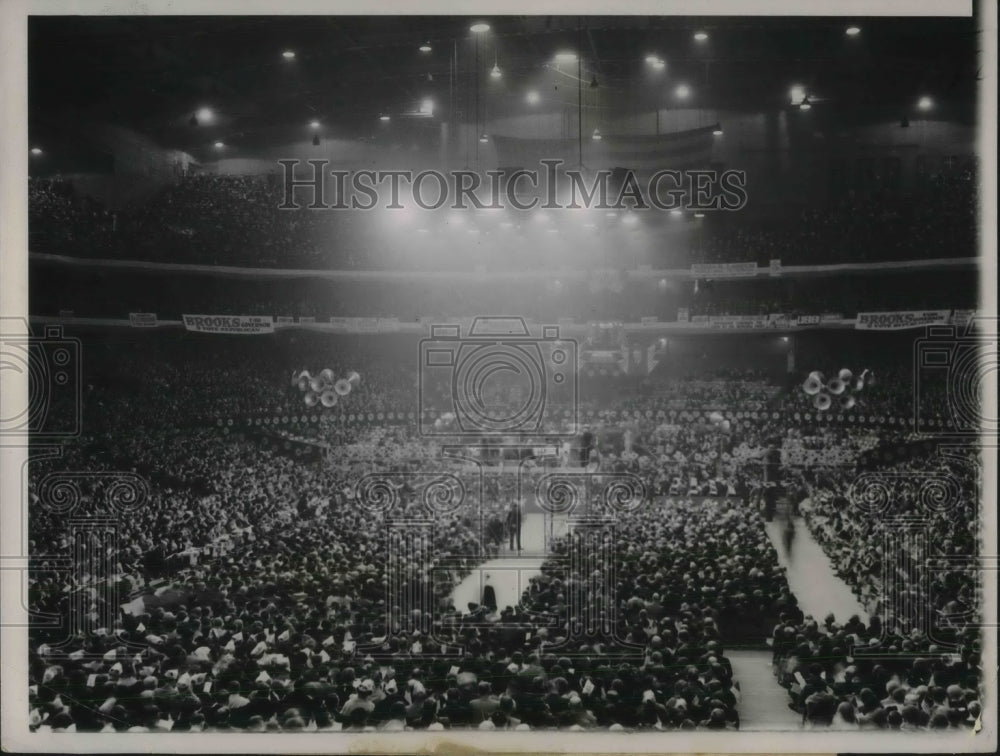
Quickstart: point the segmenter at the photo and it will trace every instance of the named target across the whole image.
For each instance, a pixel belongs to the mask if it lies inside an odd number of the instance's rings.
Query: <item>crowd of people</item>
[[[279,174],[258,175],[190,175],[113,211],[75,190],[71,180],[34,177],[29,183],[29,209],[33,251],[89,257],[252,267],[343,269],[408,269],[427,265],[399,244],[401,238],[416,246],[421,241],[405,228],[406,215],[306,209],[279,209],[285,200]],[[734,262],[782,260],[784,264],[885,261],[951,257],[975,257],[976,170],[967,166],[943,169],[925,184],[908,191],[840,193],[835,201],[802,209],[796,217],[773,222],[766,219],[724,219],[685,239],[682,249],[671,243],[669,266],[650,260],[654,267],[682,267],[698,262]],[[481,238],[468,245],[435,245],[433,260],[438,265],[472,271],[481,264],[496,269],[499,255],[486,252]],[[551,266],[563,253],[553,247],[549,256],[526,254],[516,244],[498,265],[515,268]],[[453,220],[428,212],[429,222],[443,234],[457,234]],[[609,244],[615,230],[605,229]],[[583,264],[598,264],[600,255]],[[582,249],[575,250],[578,265]]]
[[[958,482],[959,502],[933,516],[941,533],[921,584],[893,581],[895,588],[934,597],[943,635],[916,638],[902,598],[886,595],[877,567],[855,560],[881,543],[880,525],[842,505],[850,480],[834,471],[817,474],[802,454],[828,444],[845,449],[844,464],[906,432],[805,421],[808,399],[753,372],[674,377],[598,395],[581,394],[580,417],[594,441],[586,463],[606,472],[634,472],[647,488],[640,503],[617,513],[614,577],[593,562],[565,560],[571,542],[557,537],[518,606],[500,606],[492,616],[481,606],[455,607],[451,592],[472,570],[504,549],[493,528],[517,493],[515,477],[494,477],[478,488],[479,466],[442,457],[448,438],[432,441],[418,435],[414,413],[418,387],[404,344],[377,354],[363,338],[275,337],[267,351],[238,338],[177,334],[88,340],[83,378],[84,433],[52,458],[33,462],[29,477],[31,550],[45,556],[31,576],[31,609],[39,616],[86,612],[76,636],[40,624],[31,628],[31,726],[56,731],[386,731],[453,728],[650,730],[739,728],[741,691],[725,651],[772,637],[779,677],[808,723],[822,725],[833,696],[832,723],[897,719],[880,697],[901,698],[901,728],[950,726],[964,726],[977,715],[977,646],[968,612],[978,606],[969,560],[954,567],[954,558],[975,556],[976,468],[940,467]],[[766,475],[762,459],[770,447],[778,449],[804,492],[803,514],[847,582],[882,616],[892,644],[927,654],[926,663],[866,663],[844,638],[855,633],[864,644],[881,633],[853,622],[819,631],[800,611],[755,506]],[[106,477],[83,477],[75,515],[110,515],[118,532],[114,544],[84,539],[84,550],[104,555],[110,574],[60,573],[43,562],[69,548],[66,502],[55,497],[51,481],[70,471],[131,472],[148,483],[148,496],[124,515],[113,507]],[[356,369],[362,379],[343,402],[365,420],[345,423],[343,412],[306,408],[293,376],[325,367],[340,375]],[[260,443],[270,431],[240,420],[286,414],[318,420],[279,425],[322,453],[299,458],[280,442]],[[427,540],[388,552],[394,519],[424,524]],[[893,378],[887,372],[868,412],[891,410]],[[576,629],[570,606],[591,606],[602,621]],[[926,469],[926,460],[912,459],[899,472]],[[367,475],[381,485],[366,493],[357,486]],[[957,644],[960,661],[941,652],[945,643]],[[916,506],[921,496],[908,489],[902,506]]]

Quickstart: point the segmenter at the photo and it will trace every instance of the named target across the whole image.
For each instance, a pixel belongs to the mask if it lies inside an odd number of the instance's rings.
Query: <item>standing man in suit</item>
[[[515,501],[511,503],[506,519],[506,525],[508,534],[510,551],[513,551],[516,545],[517,551],[521,552],[521,534],[522,514],[520,506],[518,502]]]

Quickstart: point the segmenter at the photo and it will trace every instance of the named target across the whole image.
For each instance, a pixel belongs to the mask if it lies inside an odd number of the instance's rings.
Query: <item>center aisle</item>
[[[833,613],[837,622],[844,623],[853,615],[857,615],[865,624],[869,622],[869,615],[844,581],[836,575],[832,564],[801,518],[795,517],[795,536],[789,553],[783,542],[784,520],[776,516],[773,521],[765,524],[765,531],[777,552],[779,563],[787,568],[787,578],[790,589],[797,599],[801,610],[821,623],[827,614]]]
[[[726,655],[732,666],[734,679],[739,683],[741,696],[737,709],[739,713],[741,731],[760,730],[799,730],[802,725],[801,716],[788,708],[789,697],[786,691],[778,685],[772,670],[772,651],[740,650],[727,650]]]
[[[481,604],[484,586],[488,584],[494,588],[498,608],[502,610],[506,606],[514,607],[519,601],[523,591],[527,589],[531,578],[541,574],[541,567],[546,557],[545,528],[545,515],[538,513],[530,513],[523,516],[521,540],[522,551],[519,556],[516,551],[507,556],[501,556],[484,563],[467,576],[451,593],[455,608],[461,612],[467,612],[469,603]],[[566,522],[556,520],[553,535],[557,537],[565,534]]]

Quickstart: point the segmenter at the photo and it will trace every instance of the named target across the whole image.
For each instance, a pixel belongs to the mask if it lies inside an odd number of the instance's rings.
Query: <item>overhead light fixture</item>
[[[390,116],[384,113],[379,115],[379,120],[383,122],[387,122],[390,120]]]
[[[652,64],[653,70],[663,70],[667,64],[662,60],[657,60]]]
[[[32,147],[30,150],[30,154],[34,156],[39,156],[43,154],[43,152],[41,148],[37,147]]]
[[[645,63],[652,65],[656,64],[660,59],[657,55],[648,55],[645,59]]]
[[[933,103],[932,99],[928,96],[924,96],[919,99],[917,104],[918,108],[923,111],[928,111],[933,107]]]
[[[807,111],[811,109],[811,104],[808,97],[804,97],[801,102],[799,106],[800,110]]]
[[[569,63],[576,62],[577,56],[575,52],[569,51],[563,51],[555,54],[555,60],[559,63]]]
[[[705,213],[699,211],[694,213],[694,217],[699,219],[705,217]]]
[[[427,41],[420,46],[419,49],[422,53],[428,53],[432,51],[432,47],[429,41]]]
[[[320,128],[320,122],[317,120],[312,120],[309,125],[310,127],[311,128],[315,130]]]
[[[594,75],[590,83],[590,88],[594,89],[599,88],[599,84],[596,75]]]
[[[487,143],[489,140],[488,136],[485,132],[481,134],[479,138],[479,142],[483,143]]]
[[[434,107],[434,102],[429,98],[425,98],[420,105],[419,111],[422,115],[426,115],[430,116],[433,115]]]
[[[592,137],[593,140],[598,141],[602,140],[602,136],[598,128],[595,128],[593,132]]]
[[[204,123],[211,122],[214,118],[214,112],[210,108],[206,107],[202,107],[197,111],[196,115],[197,121]]]
[[[860,27],[854,25],[847,27],[845,33],[849,36],[853,37],[859,35],[861,31]]]
[[[723,130],[720,123],[716,123],[713,128],[712,132],[714,136],[719,136],[723,135]]]
[[[670,210],[670,214],[673,216],[677,217],[681,216],[684,212],[680,209],[678,208],[674,208]]]
[[[312,139],[312,143],[315,147],[320,145],[320,139],[318,135],[319,134],[315,134]]]
[[[687,85],[681,84],[676,88],[675,93],[676,97],[680,99],[686,99],[690,94],[690,89]]]
[[[796,84],[791,87],[789,94],[791,105],[799,105],[806,97],[806,92],[804,87]]]
[[[500,79],[502,76],[502,72],[498,65],[495,63],[490,72],[490,77],[494,79]]]
[[[537,104],[540,100],[540,96],[538,92],[534,90],[529,90],[526,95],[526,99],[527,103],[532,105]]]
[[[697,31],[693,36],[696,41],[701,42],[708,40],[708,34],[703,31]]]
[[[296,54],[293,50],[287,50],[282,53],[282,57],[288,60],[292,60],[296,58]]]
[[[214,142],[214,147],[217,149],[221,149],[225,146],[223,142],[219,141]]]
[[[484,33],[489,31],[491,27],[488,23],[482,22],[478,22],[470,25],[470,31],[477,33]]]

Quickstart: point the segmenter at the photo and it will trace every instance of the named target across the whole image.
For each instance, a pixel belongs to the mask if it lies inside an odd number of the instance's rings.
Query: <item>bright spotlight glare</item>
[[[526,100],[528,104],[537,104],[540,100],[540,96],[538,92],[534,90],[530,90],[526,96]]]
[[[425,43],[419,47],[419,51],[423,52],[424,53],[428,53],[432,51],[432,47],[428,41],[427,43]]]
[[[499,79],[503,76],[501,70],[496,63],[491,70],[490,74],[491,78],[495,79]]]
[[[804,87],[800,85],[793,85],[790,90],[790,95],[791,104],[798,105],[806,96]]]
[[[555,54],[555,61],[562,63],[567,63],[576,62],[577,56],[575,52],[569,51],[563,51]]]
[[[390,116],[385,114],[383,114],[379,116],[379,120],[383,122],[387,122],[390,120]]]
[[[419,112],[422,114],[433,115],[434,108],[434,104],[432,100],[427,98],[421,102]]]
[[[197,111],[197,118],[200,122],[205,123],[209,122],[215,117],[213,112],[210,108],[204,107]]]
[[[678,208],[674,208],[670,210],[670,212],[672,216],[678,217],[682,215],[682,210]]]
[[[699,31],[694,34],[694,40],[701,42],[708,40],[708,34],[703,31]]]
[[[682,99],[686,99],[690,94],[690,88],[686,85],[682,84],[676,88],[675,94],[678,98]]]
[[[849,36],[856,36],[861,33],[861,29],[857,26],[848,26],[845,33]]]
[[[490,24],[483,22],[478,22],[470,26],[470,31],[477,33],[484,33],[490,30]]]
[[[38,156],[42,154],[42,149],[38,147],[34,147],[30,149],[30,153],[33,155]]]
[[[918,108],[921,110],[926,111],[932,108],[933,102],[931,98],[927,96],[924,96],[919,99],[918,104]]]
[[[220,149],[224,147],[224,143],[220,141],[218,141],[214,143],[215,148]]]
[[[320,128],[320,123],[318,120],[314,120],[309,123],[310,127],[311,128],[315,130]]]
[[[287,50],[282,53],[283,58],[287,60],[293,60],[296,56],[296,52],[289,50]]]
[[[661,60],[657,60],[652,64],[653,70],[663,70],[665,67],[665,62]]]

